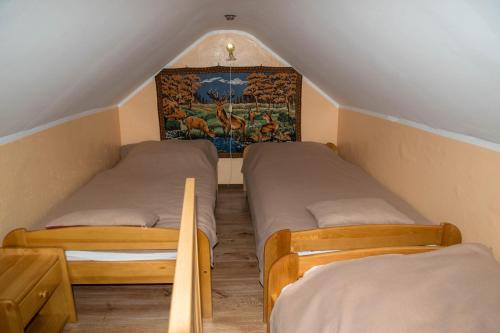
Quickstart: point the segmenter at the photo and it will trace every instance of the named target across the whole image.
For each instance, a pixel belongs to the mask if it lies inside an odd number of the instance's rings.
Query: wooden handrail
[[[173,289],[170,312],[168,333],[195,333],[202,332],[201,305],[200,282],[199,272],[198,251],[196,213],[195,182],[195,178],[187,178],[186,180],[178,246]]]

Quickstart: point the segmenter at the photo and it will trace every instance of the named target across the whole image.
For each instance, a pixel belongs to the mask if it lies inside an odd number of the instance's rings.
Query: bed
[[[185,178],[194,177],[197,182],[196,190],[198,231],[197,230],[203,315],[207,319],[212,316],[211,290],[211,249],[217,242],[214,213],[217,188],[217,153],[212,144],[206,140],[178,141],[145,142],[123,147],[121,161],[113,168],[102,172],[49,212],[32,230],[18,229],[12,231],[4,238],[4,247],[60,247],[65,249],[67,258],[70,277],[73,284],[102,284],[173,283]],[[102,212],[114,218],[116,212],[127,217],[147,214],[156,216],[154,225],[136,225],[128,219],[125,225],[102,220]],[[94,218],[96,213],[100,218]]]
[[[312,332],[382,332],[386,333],[415,332],[496,332],[500,326],[500,289],[498,283],[500,279],[500,265],[493,256],[490,249],[478,244],[460,244],[444,248],[410,247],[351,250],[334,253],[301,256],[290,254],[279,259],[273,266],[270,273],[270,303],[268,331],[275,333]]]
[[[344,250],[375,247],[425,245],[434,245],[445,246],[462,242],[460,232],[454,225],[447,223],[439,225],[433,224],[422,216],[404,201],[384,187],[358,167],[347,162],[338,156],[335,145],[306,142],[292,143],[260,143],[252,145],[244,153],[244,162],[242,168],[250,211],[255,232],[257,253],[261,274],[261,281],[264,286],[264,313],[267,313],[267,282],[269,269],[274,262],[284,255],[296,252],[303,254],[319,251]],[[320,228],[317,220],[308,209],[318,203],[338,200],[363,200],[367,198],[377,198],[385,202],[410,220],[412,224],[396,224],[380,221],[375,224],[330,226]]]

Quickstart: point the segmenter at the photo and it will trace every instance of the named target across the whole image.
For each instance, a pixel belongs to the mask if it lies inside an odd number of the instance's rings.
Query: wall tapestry
[[[284,67],[217,67],[163,69],[156,77],[156,82],[158,101],[158,110],[161,140],[177,139],[182,140],[208,139],[214,143],[221,157],[241,157],[244,147],[252,143],[270,141],[277,142],[300,141],[301,75],[292,68]],[[232,103],[232,113],[229,107],[230,99]]]

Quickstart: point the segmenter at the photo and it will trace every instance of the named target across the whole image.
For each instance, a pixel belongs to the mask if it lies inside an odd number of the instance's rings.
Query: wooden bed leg
[[[265,313],[265,320],[269,329],[269,321],[273,307],[281,291],[285,286],[298,280],[299,276],[299,258],[297,254],[293,253],[284,256],[277,260],[271,267],[268,281],[269,293],[268,291],[267,302],[268,306]]]
[[[280,258],[290,253],[291,253],[291,231],[287,229],[288,230],[281,230],[274,233],[268,238],[265,244],[264,253],[264,263],[263,282],[264,286],[263,305],[264,309],[263,316],[263,320],[265,323],[267,319],[268,305],[267,301],[268,299],[268,284],[269,272],[273,264]]]
[[[202,231],[198,230],[198,246],[199,268],[200,286],[201,294],[202,310],[202,314],[203,318],[208,319],[212,319],[212,294],[211,271],[211,250],[210,243],[207,237]]]
[[[452,245],[459,244],[462,242],[461,232],[460,231],[454,224],[448,223],[442,223],[441,225],[443,229],[441,241],[441,246],[448,246]]]
[[[20,229],[15,229],[9,232],[4,238],[3,243],[3,247],[25,247],[27,246],[26,241],[26,234],[27,230],[23,228],[18,228]]]
[[[77,322],[77,315],[75,307],[75,303],[71,281],[69,277],[68,268],[64,250],[60,248],[57,248],[57,253],[59,257],[59,261],[61,266],[61,270],[63,271],[62,278],[64,283],[63,284],[64,287],[63,292],[65,295],[65,300],[70,303],[66,304],[69,311],[69,315],[68,322]]]

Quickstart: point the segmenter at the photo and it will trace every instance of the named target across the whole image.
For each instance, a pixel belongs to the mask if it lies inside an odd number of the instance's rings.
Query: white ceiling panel
[[[0,138],[88,110],[116,104],[206,32],[219,29],[234,29],[249,32],[270,47],[340,104],[400,118],[432,127],[475,137],[500,144],[500,1],[492,0],[311,0],[142,0],[48,0],[42,1],[0,0]],[[222,16],[227,13],[239,14],[235,21],[226,22]]]

